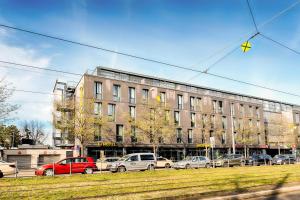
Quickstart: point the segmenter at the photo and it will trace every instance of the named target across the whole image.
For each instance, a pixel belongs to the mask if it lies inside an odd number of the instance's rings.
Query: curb
[[[271,190],[267,190],[254,192],[239,194],[234,195],[222,196],[210,198],[205,198],[205,200],[229,200],[236,199],[234,200],[251,199],[255,199],[256,197],[269,196],[277,194],[280,194],[289,192],[300,191],[300,186],[293,186],[289,187],[284,187],[277,189]]]

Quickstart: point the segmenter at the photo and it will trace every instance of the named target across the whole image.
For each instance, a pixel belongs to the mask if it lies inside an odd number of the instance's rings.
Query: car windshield
[[[229,159],[233,156],[229,155],[224,155],[217,158],[218,159]]]
[[[188,156],[182,160],[187,161],[192,160],[192,157]]]
[[[120,161],[124,161],[130,157],[130,155],[125,155],[127,156],[123,156],[123,157],[118,160]]]

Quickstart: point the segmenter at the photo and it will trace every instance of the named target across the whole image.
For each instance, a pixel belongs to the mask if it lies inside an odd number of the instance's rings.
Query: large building
[[[247,145],[249,154],[266,152],[273,155],[283,151],[287,152],[299,148],[300,134],[299,126],[300,116],[300,106],[268,99],[229,92],[170,80],[113,69],[101,67],[97,67],[92,74],[85,73],[75,87],[62,82],[56,82],[54,89],[55,99],[60,102],[62,106],[58,107],[54,105],[54,122],[60,122],[61,117],[72,116],[76,110],[76,106],[68,107],[67,102],[77,102],[81,99],[93,99],[94,117],[109,116],[112,120],[108,123],[109,129],[95,131],[94,141],[90,141],[86,146],[86,153],[97,158],[101,156],[120,156],[128,153],[137,152],[152,151],[152,146],[149,140],[139,140],[135,137],[125,134],[127,127],[123,113],[128,113],[133,117],[139,118],[140,109],[146,103],[157,98],[170,109],[170,115],[174,120],[175,124],[173,141],[163,141],[158,150],[158,154],[169,158],[180,159],[188,155],[205,155],[208,146],[211,142],[211,138],[214,137],[214,151],[217,155],[232,152],[232,146],[234,142],[237,153],[242,153]],[[64,128],[54,128],[53,138],[55,146],[66,148],[76,145],[73,135]],[[139,134],[137,129],[133,134]]]

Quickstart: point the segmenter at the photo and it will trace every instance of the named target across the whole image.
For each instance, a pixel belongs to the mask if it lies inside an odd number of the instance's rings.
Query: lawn
[[[4,179],[0,180],[0,199],[75,199],[149,199],[170,197],[171,198],[175,196],[184,198],[189,197],[194,197],[198,198],[212,196],[234,192],[242,192],[260,189],[266,187],[279,187],[286,183],[296,182],[300,182],[300,165],[286,165],[284,166],[268,166],[248,167],[205,169],[175,170],[163,170],[148,172],[136,172],[111,174],[111,173],[88,175],[58,176],[54,177],[38,177],[13,179]]]

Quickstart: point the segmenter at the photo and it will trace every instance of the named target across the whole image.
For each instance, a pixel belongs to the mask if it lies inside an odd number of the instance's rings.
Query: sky
[[[211,0],[189,0],[185,1],[175,0],[106,0],[71,0],[26,0],[0,0],[0,23],[77,41],[161,61],[199,70],[204,70],[233,49],[237,47],[249,38],[255,31],[246,0],[233,0],[229,1]],[[300,105],[300,98],[237,83],[213,77],[202,74],[191,80],[197,73],[126,57],[89,48],[70,44],[0,27],[0,60],[20,63],[78,73],[82,73],[92,70],[97,66],[104,66],[149,75],[235,92],[292,103]],[[251,50],[244,54],[239,48],[214,66],[209,72],[293,93],[300,95],[300,86],[299,82],[300,72],[300,55],[281,47],[258,35],[250,41],[252,46]],[[48,92],[51,93],[56,80],[65,81],[70,83],[78,81],[78,77],[74,76],[24,68],[0,63],[0,77],[5,77],[6,82],[16,89]],[[16,124],[20,124],[24,120],[39,120],[45,123],[47,132],[51,135],[52,107],[52,96],[19,92],[15,92],[9,101],[21,106],[14,116]],[[300,52],[300,3],[290,10],[259,29],[260,32]],[[296,2],[296,0],[249,0],[252,8],[256,23],[260,25],[278,13]],[[51,144],[51,136],[47,141]]]

